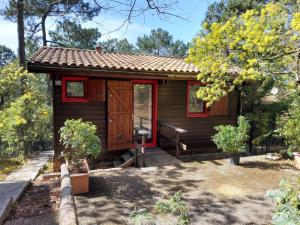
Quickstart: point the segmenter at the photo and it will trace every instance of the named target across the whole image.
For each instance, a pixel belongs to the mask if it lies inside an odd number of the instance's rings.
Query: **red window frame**
[[[198,81],[188,81],[187,86],[186,104],[186,109],[187,117],[195,118],[196,117],[209,117],[209,111],[208,106],[207,108],[205,101],[204,104],[204,111],[202,112],[189,112],[189,105],[190,89],[192,88],[189,88],[193,85],[203,86],[204,84]]]
[[[88,78],[86,77],[75,77],[66,76],[62,77],[62,101],[65,102],[88,102]],[[84,96],[82,97],[71,97],[67,96],[67,82],[69,81],[75,81],[79,82],[83,81],[84,83]]]

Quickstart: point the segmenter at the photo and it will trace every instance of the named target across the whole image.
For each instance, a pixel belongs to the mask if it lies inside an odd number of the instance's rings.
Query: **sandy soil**
[[[180,190],[183,192],[183,196],[189,207],[192,220],[192,224],[234,224],[243,225],[258,224],[256,225],[270,224],[274,206],[273,202],[265,197],[266,191],[272,188],[277,188],[279,181],[282,177],[291,177],[294,179],[299,176],[299,172],[294,170],[292,162],[286,161],[281,161],[275,162],[265,160],[262,155],[242,158],[240,166],[233,166],[229,165],[227,160],[217,160],[182,163],[171,166],[150,167],[141,169],[111,170],[99,172],[91,176],[90,193],[83,195],[76,196],[75,198],[79,220],[80,224],[127,224],[128,217],[135,208],[140,209],[145,208],[152,212],[155,203],[160,199],[175,193]]]

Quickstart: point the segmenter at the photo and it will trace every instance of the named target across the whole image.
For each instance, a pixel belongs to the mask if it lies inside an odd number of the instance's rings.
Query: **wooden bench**
[[[187,133],[188,131],[184,129],[177,127],[171,124],[166,123],[162,121],[158,121],[158,130],[159,146],[161,146],[161,142],[162,138],[166,139],[170,142],[176,146],[176,157],[179,158],[180,156],[180,150],[182,150],[187,151],[188,149],[187,144],[182,143],[180,140],[180,135]],[[162,132],[161,132],[163,127],[175,132],[175,139],[172,138],[162,134]]]

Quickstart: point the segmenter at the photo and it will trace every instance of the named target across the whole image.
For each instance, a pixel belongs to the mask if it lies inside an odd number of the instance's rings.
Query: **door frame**
[[[132,80],[133,88],[133,100],[131,101],[134,101],[134,89],[134,84],[152,84],[152,143],[147,143],[146,142],[145,147],[155,147],[157,144],[157,80],[150,80],[140,79],[138,80]],[[134,113],[134,108],[133,110],[133,115]],[[134,106],[134,102],[133,103],[132,105]]]

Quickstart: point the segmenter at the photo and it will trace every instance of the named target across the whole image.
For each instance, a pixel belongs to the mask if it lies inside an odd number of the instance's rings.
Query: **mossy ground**
[[[10,173],[15,170],[19,168],[25,163],[25,159],[22,157],[17,157],[15,158],[0,158],[0,181],[3,181],[9,173]]]

